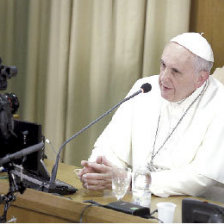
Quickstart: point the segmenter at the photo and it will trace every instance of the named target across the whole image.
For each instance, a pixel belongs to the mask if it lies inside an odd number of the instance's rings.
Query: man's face
[[[199,86],[198,81],[199,83],[199,74],[196,75],[193,62],[193,54],[183,47],[178,44],[171,42],[166,46],[164,50],[161,58],[159,83],[161,92],[161,96],[167,100],[172,102],[176,102],[181,100],[185,98],[195,91]]]

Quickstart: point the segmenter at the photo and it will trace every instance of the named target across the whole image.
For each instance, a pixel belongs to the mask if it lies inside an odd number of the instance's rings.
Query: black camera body
[[[17,97],[14,93],[0,93],[0,161],[4,156],[10,155],[19,151],[27,147],[37,144],[43,140],[41,125],[29,122],[17,120],[14,119],[13,116],[17,111],[19,107],[19,101]],[[7,84],[7,80],[17,75],[17,68],[14,66],[6,66],[2,64],[2,61],[0,57],[0,90],[6,90],[8,85]],[[23,164],[25,169],[30,170],[38,171],[38,160],[40,160],[43,155],[43,150],[38,151],[27,156],[25,160],[22,158],[14,162],[18,164]],[[3,166],[7,167],[9,165],[5,163]]]
[[[42,127],[40,124],[24,121],[14,119],[14,115],[17,111],[19,107],[19,101],[17,97],[14,93],[0,93],[0,166],[2,166],[8,171],[14,173],[14,177],[19,184],[21,181],[14,172],[15,172],[17,165],[21,167],[24,171],[32,173],[38,176],[42,176],[49,179],[49,175],[41,162],[44,157],[44,143],[42,147],[38,148],[38,151],[32,152],[31,151],[28,155],[24,155],[24,149],[37,145],[42,142],[44,142],[44,136],[42,136]],[[2,64],[2,61],[0,57],[0,90],[6,90],[7,86],[7,80],[17,75],[17,68],[14,66],[6,66]],[[20,153],[22,154],[15,159],[13,155]],[[9,162],[5,162],[9,157],[13,157]],[[30,185],[24,185],[25,187],[29,187]]]
[[[16,134],[14,132],[14,123],[13,116],[17,111],[19,107],[19,101],[17,97],[14,93],[2,93],[4,94],[0,94],[0,145],[1,143],[0,158],[11,152],[8,149],[7,145],[11,142],[13,137],[16,137]],[[6,66],[2,64],[2,61],[0,57],[0,90],[6,90],[7,88],[7,79],[9,79],[12,77],[16,76],[17,72],[17,70],[15,66]]]

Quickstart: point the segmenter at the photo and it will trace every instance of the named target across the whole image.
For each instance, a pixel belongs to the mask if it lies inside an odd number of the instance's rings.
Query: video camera
[[[11,135],[14,135],[13,130],[14,126],[13,125],[13,114],[16,113],[19,107],[19,102],[17,96],[13,93],[6,93],[4,94],[0,94],[0,140],[6,141],[6,140],[10,138]],[[9,79],[12,77],[16,76],[17,72],[17,70],[15,66],[6,66],[2,64],[2,61],[0,57],[0,90],[6,90],[7,86],[7,79]],[[4,149],[1,149],[0,154],[0,158],[5,155]]]
[[[0,93],[0,166],[3,166],[7,171],[10,170],[14,172],[16,168],[16,165],[20,166],[24,169],[33,172],[37,175],[41,172],[40,165],[40,161],[43,157],[44,151],[43,137],[42,134],[41,125],[38,124],[14,119],[14,115],[17,111],[19,107],[19,101],[17,97],[14,93]],[[2,60],[0,57],[0,90],[6,90],[8,85],[7,80],[17,75],[17,68],[14,66],[6,66],[2,64]],[[33,149],[23,151],[23,150],[36,145],[35,153],[31,153]]]
[[[60,194],[70,194],[76,192],[75,188],[65,183],[58,180],[53,188],[49,186],[50,176],[43,161],[44,157],[44,137],[42,134],[42,127],[40,124],[24,121],[14,119],[13,115],[19,107],[19,101],[14,93],[7,93],[3,94],[0,94],[0,167],[2,166],[13,174],[18,185],[21,184],[26,188],[33,188],[42,191]],[[0,58],[0,90],[5,90],[7,87],[7,80],[17,74],[17,70],[15,66],[3,66]]]
[[[17,111],[19,107],[19,101],[17,97],[14,93],[0,93],[0,165],[7,169],[12,169],[8,166],[13,163],[13,170],[15,170],[15,165],[21,165],[25,170],[33,172],[37,175],[41,172],[40,165],[39,161],[43,158],[44,154],[44,146],[43,141],[42,130],[41,125],[38,124],[14,119],[14,115]],[[2,60],[0,57],[0,90],[6,90],[8,85],[7,80],[17,75],[17,68],[14,66],[6,66],[2,64]],[[40,147],[33,153],[29,153],[33,150],[26,151],[26,156],[23,151],[25,149],[40,144],[38,143],[42,143],[42,147]]]

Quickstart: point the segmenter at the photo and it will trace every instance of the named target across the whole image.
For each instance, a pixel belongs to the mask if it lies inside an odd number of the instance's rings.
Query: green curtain
[[[19,115],[21,120],[25,120],[42,124],[43,128],[43,135],[52,142],[51,146],[46,144],[46,153],[49,159],[55,160],[55,155],[51,149],[52,145],[57,150],[64,140],[71,136],[123,98],[137,79],[141,77],[155,74],[159,72],[159,60],[165,43],[176,34],[188,31],[190,0],[66,0],[0,0],[0,55],[5,65],[16,65],[18,69],[18,75],[8,81],[9,85],[7,92],[11,91],[15,92],[20,101]],[[111,118],[110,115],[66,146],[63,157],[66,163],[79,165],[81,159],[86,159],[89,155],[96,139]]]

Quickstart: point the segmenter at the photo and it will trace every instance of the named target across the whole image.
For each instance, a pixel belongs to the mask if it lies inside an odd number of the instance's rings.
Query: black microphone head
[[[141,88],[143,91],[143,93],[147,93],[147,92],[151,91],[152,87],[151,84],[147,83],[146,83],[142,85]]]

